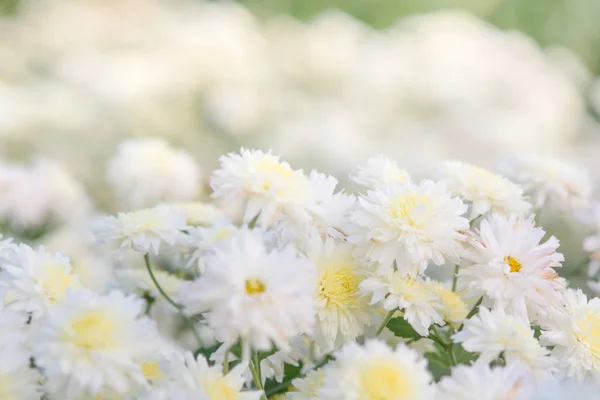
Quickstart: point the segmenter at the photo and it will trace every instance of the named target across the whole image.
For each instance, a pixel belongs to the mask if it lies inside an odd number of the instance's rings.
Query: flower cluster
[[[359,190],[355,193],[344,191],[333,176],[297,169],[271,152],[246,149],[220,157],[220,167],[209,176],[210,201],[180,203],[152,194],[159,205],[79,221],[92,233],[96,248],[86,235],[49,234],[46,247],[17,238],[0,241],[0,397],[30,400],[124,399],[129,400],[481,400],[535,400],[574,396],[594,400],[600,386],[600,299],[589,297],[559,274],[565,258],[559,251],[559,241],[539,226],[535,209],[555,209],[575,220],[594,213],[590,182],[584,173],[563,161],[547,159],[557,170],[544,174],[528,162],[510,160],[513,181],[499,173],[457,161],[442,163],[438,173],[420,181],[385,156],[372,157],[350,177]],[[128,208],[137,203],[144,189],[134,185],[118,186]],[[195,180],[194,162],[181,154],[165,157],[166,164],[184,162]],[[143,148],[169,153],[160,142],[146,142]],[[592,251],[597,234],[586,239],[586,248]],[[64,254],[53,250],[71,241]]]

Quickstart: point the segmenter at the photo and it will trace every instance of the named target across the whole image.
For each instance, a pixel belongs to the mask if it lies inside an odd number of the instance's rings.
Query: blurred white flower
[[[558,312],[554,312],[544,324],[541,339],[545,343],[553,347],[552,355],[558,359],[561,370],[567,377],[582,381],[587,378],[598,379],[600,375],[600,298],[595,298],[588,300],[586,295],[581,290],[567,289],[564,294],[564,308]]]
[[[381,342],[371,340],[366,342],[364,346],[351,342],[336,353],[336,360],[325,367],[322,386],[317,389],[317,398],[324,400],[372,400],[401,398],[409,400],[424,400],[434,398],[435,389],[432,384],[432,378],[426,367],[427,363],[418,353],[402,344],[393,349]]]
[[[359,167],[355,175],[352,176],[352,180],[358,184],[372,190],[385,186],[396,184],[402,184],[412,182],[407,171],[398,167],[396,162],[391,160],[383,155],[379,155],[368,159],[364,164]]]
[[[135,208],[152,207],[161,202],[182,202],[194,200],[201,193],[202,187],[200,170],[193,158],[184,151],[172,149],[165,140],[157,138],[143,138],[124,141],[119,145],[117,153],[108,163],[106,173],[107,179],[120,202],[126,207]]]
[[[285,217],[300,223],[308,223],[313,219],[313,215],[320,212],[313,188],[304,173],[299,170],[293,170],[287,162],[281,162],[277,156],[257,150],[240,149],[240,153],[232,153],[220,157],[220,168],[212,173],[210,183],[213,190],[212,197],[217,201],[222,203],[225,209],[241,213],[240,217],[243,222],[247,223],[258,216],[258,223],[262,226],[271,226],[278,220]]]
[[[186,217],[174,208],[167,205],[160,205],[154,208],[138,210],[126,213],[120,213],[116,216],[107,216],[95,222],[94,231],[98,243],[113,245],[121,249],[130,248],[140,253],[147,254],[151,251],[158,255],[162,242],[173,246],[180,241],[185,242],[185,237],[183,231],[187,228]]]
[[[511,214],[524,215],[532,206],[523,198],[523,190],[517,185],[499,175],[482,168],[458,161],[449,161],[444,163],[441,172],[443,181],[454,195],[458,196],[471,203],[471,209],[470,220],[491,211],[506,216]]]
[[[42,247],[36,250],[24,244],[7,247],[0,255],[2,266],[2,272],[0,272],[0,297],[3,303],[14,309],[27,313],[31,313],[34,319],[45,316],[49,309],[61,301],[70,289],[81,287],[78,276],[74,274],[68,258],[59,253],[50,253]]]
[[[566,212],[572,212],[586,207],[589,203],[592,192],[592,184],[586,171],[580,168],[553,157],[536,154],[530,154],[507,159],[500,164],[499,169],[513,181],[523,186],[525,192],[532,200],[533,206],[540,210],[546,205],[554,207]]]
[[[34,343],[34,355],[36,362],[43,370],[48,379],[46,385],[51,393],[64,393],[68,398],[93,397],[105,391],[111,391],[123,395],[147,383],[140,365],[135,360],[144,358],[153,353],[157,347],[158,333],[153,322],[143,315],[143,301],[114,291],[104,296],[82,290],[69,292],[66,299],[50,313],[41,327]]]
[[[453,368],[450,376],[444,376],[438,384],[439,392],[439,399],[450,400],[529,400],[535,386],[534,379],[529,368],[518,362],[512,362],[503,367],[490,367],[486,362],[477,362],[469,366],[459,365]]]

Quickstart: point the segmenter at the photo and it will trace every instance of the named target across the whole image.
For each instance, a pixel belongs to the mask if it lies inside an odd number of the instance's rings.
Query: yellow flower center
[[[444,319],[447,323],[458,325],[465,319],[468,313],[468,310],[466,305],[460,296],[443,285],[438,283],[432,283],[428,285],[441,300],[443,308],[441,309],[441,313]]]
[[[580,332],[577,338],[579,342],[585,343],[590,352],[591,352],[596,360],[600,360],[600,314],[589,309],[577,324]]]
[[[160,363],[157,361],[152,361],[148,362],[145,362],[141,364],[141,369],[144,375],[147,379],[155,379],[163,377],[164,375],[160,367]]]
[[[247,294],[249,295],[253,295],[263,293],[265,290],[265,286],[263,282],[258,279],[247,279],[245,283],[245,289]]]
[[[217,241],[220,240],[230,237],[234,232],[235,231],[231,228],[223,228],[215,233],[213,237],[213,239]]]
[[[409,193],[396,196],[391,200],[389,212],[392,218],[406,220],[411,226],[415,226],[416,224],[414,220],[414,210],[420,207],[425,207],[429,204],[429,200],[426,195]]]
[[[514,258],[510,256],[506,257],[505,257],[504,261],[507,262],[510,268],[510,271],[511,273],[518,272],[522,269],[522,265]]]
[[[114,335],[117,327],[116,323],[110,314],[101,310],[93,310],[85,313],[77,317],[72,321],[71,326],[73,334],[72,339],[73,343],[79,347],[87,349],[105,349],[114,344]]]
[[[396,365],[392,362],[381,362],[375,365],[370,365],[363,369],[360,379],[361,395],[361,400],[393,400],[407,398],[412,398],[413,392],[413,387],[403,371]]]
[[[360,279],[349,266],[338,265],[329,268],[325,268],[320,274],[319,279],[319,285],[318,298],[326,301],[328,306],[340,307],[341,306],[347,306],[357,300],[359,289]]]
[[[55,302],[63,297],[68,288],[77,286],[77,282],[74,275],[71,274],[64,265],[58,264],[54,265],[49,263],[44,269],[41,285],[48,298],[51,302]]]
[[[232,387],[225,377],[219,376],[211,377],[214,379],[207,379],[204,383],[204,387],[207,395],[210,400],[236,400],[240,399],[240,395],[239,391]]]

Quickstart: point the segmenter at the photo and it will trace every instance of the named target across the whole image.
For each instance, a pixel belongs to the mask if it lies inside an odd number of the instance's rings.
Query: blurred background
[[[246,0],[242,2],[186,0],[0,0],[0,215],[4,233],[42,242],[65,251],[81,249],[82,236],[73,227],[93,212],[112,212],[153,205],[160,201],[183,202],[205,198],[207,177],[218,162],[218,156],[243,146],[273,150],[296,167],[317,168],[338,177],[343,184],[357,164],[376,154],[387,155],[417,178],[434,172],[441,161],[457,158],[493,169],[504,156],[533,152],[557,156],[588,169],[596,183],[600,178],[600,41],[599,0]],[[581,265],[582,228],[549,223],[552,233],[559,235],[570,264]]]

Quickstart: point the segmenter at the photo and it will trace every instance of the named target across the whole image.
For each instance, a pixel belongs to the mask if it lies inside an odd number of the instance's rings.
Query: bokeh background
[[[600,72],[599,0],[246,0],[242,2],[187,0],[0,0],[0,176],[1,188],[14,188],[0,205],[2,215],[21,213],[21,221],[38,221],[30,209],[66,218],[82,208],[111,212],[149,205],[161,200],[186,201],[202,198],[202,188],[221,154],[245,146],[274,150],[295,166],[318,169],[336,175],[344,185],[355,166],[374,154],[384,153],[417,177],[433,173],[442,160],[457,158],[492,169],[506,155],[534,152],[558,156],[588,169],[596,182],[600,177],[600,82],[596,77]],[[578,264],[583,232],[560,225],[554,230]],[[139,180],[145,189],[128,196]],[[32,235],[48,231],[34,226]]]

